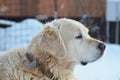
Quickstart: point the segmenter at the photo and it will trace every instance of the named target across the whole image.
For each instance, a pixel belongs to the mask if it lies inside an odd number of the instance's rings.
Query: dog
[[[61,77],[66,76],[61,73],[69,73],[69,71],[72,73],[76,64],[81,64],[85,65],[88,63],[93,62],[100,58],[103,54],[105,49],[105,44],[101,41],[93,38],[89,35],[89,31],[84,25],[77,21],[69,19],[63,18],[59,19],[57,19],[45,24],[45,27],[42,33],[38,33],[33,39],[30,45],[29,45],[27,53],[29,54],[33,54],[35,56],[39,57],[38,59],[42,60],[45,59],[44,61],[41,61],[46,63],[51,73],[53,73],[54,77],[58,79],[59,80],[64,80],[63,78],[60,78],[60,76],[61,74]],[[49,54],[50,55],[52,55],[52,57],[45,57]],[[48,52],[48,54],[44,54],[44,52]],[[65,80],[69,80],[71,79],[66,78]],[[34,61],[34,59],[31,60]]]
[[[42,32],[38,32],[38,34],[34,36],[30,44],[27,49],[16,49],[11,51],[13,52],[8,52],[13,56],[11,56],[8,54],[7,53],[7,59],[6,59],[10,66],[9,65],[10,70],[7,70],[7,75],[12,75],[13,80],[32,80],[30,79],[37,80],[76,80],[73,74],[73,72],[75,65],[80,64],[87,65],[85,64],[93,62],[100,58],[103,54],[105,49],[105,45],[103,42],[93,38],[88,34],[89,32],[89,30],[83,25],[79,22],[74,20],[65,18],[60,18],[62,19],[57,19],[45,24]],[[7,78],[3,78],[5,76],[1,76],[3,79],[3,80],[7,80]],[[6,57],[1,57],[1,59]],[[11,80],[9,77],[9,76],[7,77]],[[14,58],[15,56],[15,60]]]

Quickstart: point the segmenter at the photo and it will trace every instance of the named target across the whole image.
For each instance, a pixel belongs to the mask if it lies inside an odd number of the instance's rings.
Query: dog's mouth
[[[87,62],[80,62],[81,64],[85,66],[86,64],[87,66]]]

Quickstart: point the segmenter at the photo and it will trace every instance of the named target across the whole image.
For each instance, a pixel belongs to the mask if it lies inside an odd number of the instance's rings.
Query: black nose
[[[98,47],[100,50],[104,50],[105,48],[105,44],[104,43],[100,43],[99,42]]]

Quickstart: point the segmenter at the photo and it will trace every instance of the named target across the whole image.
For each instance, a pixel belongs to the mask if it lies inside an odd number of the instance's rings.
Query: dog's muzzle
[[[100,51],[101,53],[99,57],[97,58],[93,61],[90,62],[92,62],[96,61],[96,59],[97,59],[103,55],[105,48],[106,47],[104,43],[99,43],[97,47]],[[85,64],[86,66],[88,62],[85,62],[84,61],[80,62],[80,63],[85,66]]]

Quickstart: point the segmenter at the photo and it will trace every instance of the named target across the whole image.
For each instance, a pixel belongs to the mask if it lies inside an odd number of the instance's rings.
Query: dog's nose
[[[98,47],[100,50],[104,50],[105,48],[105,44],[104,43],[100,43],[99,42]]]

